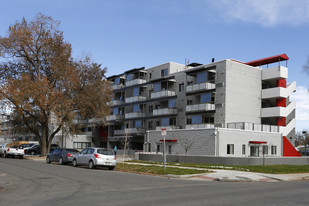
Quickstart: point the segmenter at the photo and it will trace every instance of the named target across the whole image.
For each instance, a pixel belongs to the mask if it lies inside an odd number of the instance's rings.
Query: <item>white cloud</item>
[[[296,119],[299,120],[304,120],[309,121],[309,92],[308,88],[302,86],[298,86],[296,92],[291,95],[291,100],[295,100],[296,102]]]
[[[265,26],[286,25],[298,25],[304,23],[309,22],[309,1],[307,0],[246,0],[206,0],[208,3],[208,5],[212,5],[219,13],[219,17],[223,18],[227,22],[239,21],[255,23]]]

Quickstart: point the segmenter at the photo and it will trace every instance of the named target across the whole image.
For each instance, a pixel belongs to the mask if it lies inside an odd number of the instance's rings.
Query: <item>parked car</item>
[[[10,144],[3,144],[0,149],[0,155],[3,157],[17,157],[21,159],[24,157],[24,151],[23,149],[19,149],[18,146],[10,146]]]
[[[95,148],[91,147],[83,150],[75,155],[74,156],[72,164],[75,167],[79,165],[88,165],[89,169],[92,169],[98,166],[102,166],[107,167],[111,170],[115,170],[114,169],[116,165],[116,155],[115,157],[114,152],[112,149],[100,148]]]
[[[24,149],[24,150],[28,149],[34,145],[36,144],[33,143],[29,143],[27,144],[23,144],[19,145],[18,149],[19,148],[20,149]]]
[[[60,149],[56,149],[52,152],[47,155],[46,159],[46,163],[57,162],[59,162],[60,165],[66,164],[70,162],[72,162],[73,158],[75,154],[79,153],[79,151],[74,149],[62,148],[58,148]]]
[[[40,145],[33,145],[32,147],[26,150],[25,149],[25,154],[35,155],[40,154],[41,154],[41,150]],[[54,151],[56,149],[60,147],[56,144],[52,144],[50,148],[50,152]]]

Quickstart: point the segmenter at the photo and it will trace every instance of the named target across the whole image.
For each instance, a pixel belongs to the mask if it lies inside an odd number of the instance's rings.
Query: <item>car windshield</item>
[[[97,152],[98,154],[109,155],[114,155],[112,150],[106,149],[98,149]]]

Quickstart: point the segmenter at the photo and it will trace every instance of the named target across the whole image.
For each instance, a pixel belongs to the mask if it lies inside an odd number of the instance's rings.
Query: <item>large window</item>
[[[206,82],[207,78],[207,74],[205,70],[204,72],[197,73],[197,83],[201,83]]]
[[[234,144],[227,144],[227,154],[234,154]]]
[[[135,87],[134,89],[133,87],[133,96],[139,96],[139,87]]]
[[[142,126],[142,120],[138,120],[133,122],[134,123],[134,127],[139,128],[143,127]]]
[[[200,102],[203,103],[207,103],[211,102],[211,94],[209,93],[205,94],[202,94],[200,97]]]
[[[192,124],[201,124],[202,122],[202,116],[200,115],[194,115],[196,116],[192,116]]]
[[[158,92],[161,91],[161,82],[157,82],[153,84],[153,88],[154,86],[153,90],[154,88],[154,92]]]
[[[133,76],[132,74],[127,74],[126,77],[126,81],[128,81],[132,80]]]
[[[115,107],[117,108],[113,108],[113,115],[115,115],[119,114],[119,108]]]
[[[136,105],[134,105],[133,108],[133,112],[139,112],[140,110],[140,105],[138,104]]]
[[[169,100],[168,101],[168,107],[171,108],[175,108],[176,106],[176,99],[171,99]]]
[[[91,142],[73,142],[73,148],[76,149],[84,149],[88,147],[91,147]]]
[[[169,124],[169,118],[162,118],[161,121],[161,126],[168,126]]]
[[[114,85],[116,85],[120,84],[120,77],[116,77],[114,81]]]

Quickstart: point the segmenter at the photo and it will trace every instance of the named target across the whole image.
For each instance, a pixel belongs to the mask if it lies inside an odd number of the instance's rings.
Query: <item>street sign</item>
[[[162,136],[166,136],[166,128],[162,128],[161,130],[161,134]]]

